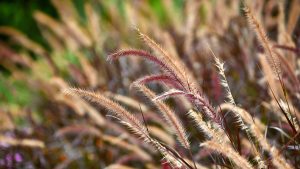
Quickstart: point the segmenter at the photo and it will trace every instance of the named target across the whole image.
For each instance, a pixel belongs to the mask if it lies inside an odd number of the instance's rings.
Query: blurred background
[[[272,124],[277,127],[282,116],[274,113],[274,101],[266,82],[270,74],[270,66],[266,65],[266,59],[261,56],[264,52],[248,24],[242,10],[243,4],[238,0],[101,0],[0,0],[0,7],[0,168],[59,168],[170,168],[161,160],[161,156],[150,147],[134,136],[113,119],[106,117],[107,111],[74,96],[66,96],[62,92],[70,86],[103,93],[138,115],[141,106],[154,136],[176,149],[181,149],[152,104],[137,92],[129,89],[130,83],[141,76],[161,72],[155,66],[141,59],[135,58],[123,58],[116,62],[107,62],[107,55],[120,50],[133,48],[151,51],[139,37],[135,28],[148,35],[173,56],[181,58],[196,78],[214,106],[221,104],[225,98],[211,54],[207,48],[208,44],[216,55],[225,61],[229,85],[233,88],[232,92],[237,102],[266,125]],[[300,22],[299,17],[300,9],[299,0],[252,0],[249,4],[263,24],[269,37],[283,57],[281,61],[283,65],[282,74],[292,103],[298,112],[299,108],[299,84]],[[212,163],[209,155],[199,149],[199,141],[204,139],[189,123],[186,113],[191,106],[188,102],[180,102],[173,100],[168,102],[180,117],[191,134],[193,152],[197,161],[208,166]],[[166,87],[156,84],[150,84],[151,88],[159,94]],[[278,84],[273,82],[276,96],[282,97]],[[274,131],[270,131],[268,136],[284,141],[279,139],[280,135]],[[289,131],[284,122],[281,126],[288,134]]]

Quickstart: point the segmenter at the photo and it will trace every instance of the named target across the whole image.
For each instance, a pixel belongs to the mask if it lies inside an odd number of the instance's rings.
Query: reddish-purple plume
[[[150,75],[142,77],[134,82],[133,83],[143,84],[152,83],[150,82],[155,82],[162,83],[177,89],[180,90],[184,89],[183,88],[179,82],[178,84],[178,81],[169,75],[165,74],[158,74],[156,75]]]
[[[153,55],[147,52],[142,50],[137,50],[133,49],[131,50],[122,50],[120,51],[109,55],[107,60],[111,61],[119,59],[121,57],[132,56],[136,56],[141,57],[145,59],[149,60],[163,67],[165,67],[165,64],[156,57]]]

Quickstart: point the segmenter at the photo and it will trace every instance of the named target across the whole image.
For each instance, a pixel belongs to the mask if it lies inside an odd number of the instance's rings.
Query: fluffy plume
[[[206,135],[208,139],[210,139],[214,136],[214,132],[212,128],[211,129],[203,119],[202,115],[201,114],[196,112],[193,110],[189,110],[188,114],[190,118],[194,121],[198,128]]]
[[[218,152],[227,157],[232,161],[235,163],[238,168],[249,169],[253,169],[252,165],[244,158],[241,156],[235,151],[230,147],[228,146],[224,146],[220,144],[216,141],[215,140],[211,140],[200,144],[200,146],[205,147],[212,150],[216,152]]]
[[[159,74],[157,75],[151,75],[145,76],[139,79],[132,83],[133,84],[146,84],[152,82],[156,82],[165,84],[171,87],[175,88],[179,90],[183,89],[181,85],[172,77],[166,74]]]
[[[120,57],[131,56],[141,57],[142,58],[152,62],[158,65],[164,70],[168,73],[179,82],[181,82],[177,80],[180,79],[180,75],[173,69],[175,68],[171,66],[173,65],[168,64],[171,62],[168,62],[161,58],[151,54],[145,51],[139,50],[123,50],[109,55],[108,58],[109,61],[116,60],[120,58]]]
[[[153,51],[157,52],[158,56],[160,56],[159,58],[168,65],[168,67],[172,68],[173,73],[179,76],[183,76],[182,71],[182,69],[180,69],[178,62],[163,50],[162,47],[161,47],[150,38],[146,35],[140,32],[139,29],[136,29],[138,32],[141,38]]]
[[[296,131],[294,124],[293,126],[292,120],[291,122],[288,117],[291,113],[291,110],[289,105],[285,87],[283,81],[281,77],[281,66],[278,57],[278,53],[274,52],[273,46],[272,46],[270,41],[268,40],[267,35],[265,31],[261,25],[262,25],[256,18],[253,14],[251,10],[246,5],[244,9],[246,15],[248,19],[249,24],[253,27],[256,34],[265,51],[266,52],[269,59],[274,72],[280,83],[282,90],[283,91],[285,100],[288,106],[289,112],[288,114],[285,113],[280,106],[280,105],[277,98],[274,95],[272,91],[272,94],[273,96],[281,110],[281,111],[285,116],[288,122],[294,133],[295,134],[297,133],[297,129]]]
[[[168,99],[168,98],[176,96],[183,95],[190,97],[194,97],[193,96],[192,94],[189,94],[183,91],[175,89],[170,89],[170,90],[159,95],[152,99],[153,101],[162,100]]]
[[[281,72],[280,63],[273,50],[273,48],[270,41],[269,40],[266,33],[261,24],[254,15],[249,7],[245,6],[244,9],[245,13],[249,23],[253,28],[256,34],[259,41],[263,47],[271,63],[273,70],[278,78],[279,78]]]
[[[151,39],[147,36],[139,32],[142,39],[155,51],[161,55],[160,57],[152,55],[144,51],[132,50],[118,52],[109,56],[109,60],[114,60],[119,58],[123,56],[127,56],[131,55],[135,56],[139,56],[146,59],[151,61],[161,66],[173,79],[174,83],[180,84],[183,88],[183,90],[172,89],[160,95],[152,100],[159,100],[168,98],[172,96],[183,95],[187,97],[192,103],[194,103],[197,109],[201,110],[213,121],[221,126],[221,120],[220,116],[216,113],[215,109],[210,104],[207,99],[200,90],[196,81],[187,70],[183,64],[175,58],[171,58],[164,50]]]
[[[176,115],[167,105],[160,101],[154,101],[155,104],[162,114],[165,119],[171,127],[174,134],[176,134],[178,140],[181,144],[181,145],[187,149],[190,149],[190,145],[188,139],[185,128],[183,127],[182,123]],[[155,96],[155,94],[149,89],[145,86],[143,85],[135,84],[135,88],[136,87],[146,95],[149,99],[153,99]]]
[[[228,109],[237,113],[241,115],[241,116],[248,125],[249,123],[249,127],[248,129],[256,139],[259,144],[262,148],[270,153],[272,157],[272,161],[276,167],[277,166],[279,168],[292,168],[286,161],[278,152],[277,148],[273,147],[270,146],[270,145],[264,136],[264,135],[261,131],[264,125],[259,121],[257,120],[253,121],[252,117],[250,115],[246,110],[242,109],[230,104],[224,104],[220,106],[224,111],[224,109]]]
[[[139,120],[121,106],[114,102],[101,95],[91,92],[90,92],[80,89],[79,89],[72,88],[65,91],[66,94],[77,95],[88,101],[96,103],[100,105],[113,113],[116,117],[118,119],[125,125],[128,127],[138,135],[143,138],[146,139],[147,135],[148,137],[148,132],[144,125],[141,124]]]
[[[236,104],[232,95],[227,79],[225,73],[224,62],[221,61],[214,53],[211,49],[212,48],[209,48],[211,52],[212,53],[214,58],[215,64],[219,71],[219,75],[221,76],[221,85],[225,88],[226,92],[226,96],[228,100],[228,102],[233,104],[236,105]]]
[[[147,143],[148,143],[155,147],[163,156],[168,162],[172,164],[176,167],[182,167],[183,165],[181,161],[174,157],[174,153],[171,153],[166,147],[161,144],[156,140],[150,137],[150,136],[147,129],[137,118],[122,107],[116,103],[112,101],[101,95],[91,92],[90,92],[80,89],[79,89],[72,88],[65,91],[66,94],[77,95],[91,102],[97,103],[98,104],[107,109],[113,113],[116,119],[120,120],[121,123],[126,126]]]
[[[296,118],[297,117],[292,116],[289,112],[289,108],[287,104],[281,99],[280,98],[279,103],[282,108],[284,112],[285,110],[285,114],[286,113],[289,120],[290,121],[292,122],[295,127],[296,130],[299,131],[299,124]]]
[[[192,75],[192,73],[188,71],[188,70],[183,63],[179,58],[171,56],[149,37],[141,32],[137,29],[138,32],[140,36],[143,40],[151,49],[157,53],[159,58],[169,67],[170,67],[170,71],[171,73],[178,82],[185,87],[186,90],[193,90],[194,92],[200,90],[197,83],[195,79]]]

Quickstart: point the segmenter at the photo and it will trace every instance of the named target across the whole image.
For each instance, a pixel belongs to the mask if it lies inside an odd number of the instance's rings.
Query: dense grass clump
[[[185,168],[190,169],[213,168],[299,168],[299,134],[300,89],[299,78],[300,64],[299,27],[300,5],[297,0],[283,1],[272,0],[264,1],[204,1],[85,1],[79,4],[69,0],[51,0],[52,4],[59,16],[54,17],[41,11],[35,11],[33,15],[46,45],[35,42],[32,38],[12,27],[0,26],[0,53],[1,126],[0,145],[0,168],[106,168],[110,169],[153,168]]]

